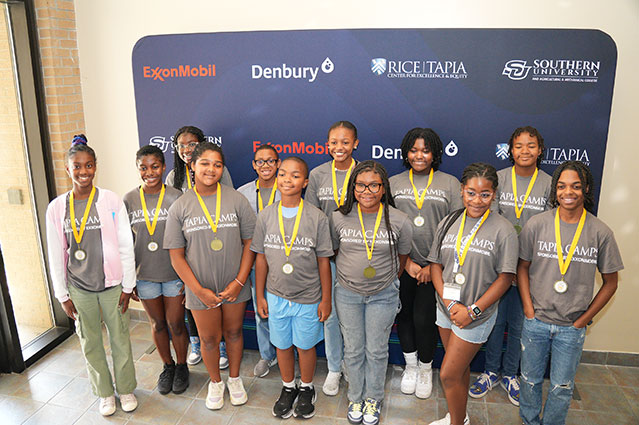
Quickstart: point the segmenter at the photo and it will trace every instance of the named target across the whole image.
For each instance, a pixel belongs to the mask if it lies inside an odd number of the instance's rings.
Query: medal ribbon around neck
[[[467,214],[465,209],[464,212],[459,230],[457,235],[456,242],[455,256],[458,263],[460,267],[463,266],[467,254],[470,246],[476,234],[490,213],[490,209],[487,209],[482,217],[473,227],[465,245],[462,253],[461,245],[461,241],[466,218]]]
[[[298,232],[302,214],[303,208],[303,201],[304,200],[300,199],[293,230],[291,237],[291,241],[290,246],[286,243],[285,236],[285,231],[284,227],[282,209],[282,205],[280,201],[278,208],[278,216],[279,226],[282,237],[283,242],[285,246],[285,255],[288,261],[294,242]]]
[[[433,170],[431,166],[429,174],[427,185],[423,192],[422,192],[421,196],[418,196],[418,190],[414,184],[413,175],[413,169],[411,168],[409,172],[409,180],[411,184],[415,198],[415,202],[419,211],[422,209],[424,200],[428,189],[432,182],[433,176]]]
[[[163,200],[165,193],[165,186],[163,183],[160,193],[156,206],[154,215],[152,223],[150,222],[144,192],[142,186],[140,188],[140,198],[145,221],[148,231],[150,236],[153,236],[158,221],[159,213]]]
[[[559,208],[558,207],[555,218],[555,228],[556,248],[560,272],[563,278],[567,271],[570,264],[585,223],[586,215],[586,210],[584,209],[580,218],[575,234],[574,234],[566,260],[564,261],[562,250],[562,246],[560,228]]]
[[[381,203],[380,204],[377,215],[374,228],[374,233],[370,247],[369,247],[366,235],[366,232],[361,211],[360,204],[357,204],[359,220],[361,225],[363,237],[367,253],[367,257],[369,261],[371,261],[375,243],[377,233],[379,229],[381,222],[383,207]]]
[[[69,203],[70,218],[71,224],[72,229],[75,241],[79,245],[83,237],[88,217],[95,193],[95,186],[93,186],[89,196],[81,222],[79,233],[76,224],[76,220],[74,202],[74,196],[73,191],[70,192]]]
[[[276,178],[270,195],[269,198],[267,206],[270,206],[273,202],[275,197],[275,193],[277,189],[277,178]],[[259,211],[262,211],[264,207],[259,186],[259,178],[256,184],[256,188],[258,192],[258,203]]]
[[[188,189],[192,189],[192,185],[191,178],[190,169],[188,164],[186,164],[186,177],[188,188]]]
[[[517,219],[521,219],[520,218],[523,212],[524,207],[530,194],[536,180],[538,173],[538,168],[536,168],[530,181],[527,188],[524,199],[522,203],[521,208],[518,205],[517,187],[516,180],[515,168],[513,165],[512,170],[512,182],[514,199],[515,211]]]
[[[338,194],[337,181],[336,175],[335,160],[331,161],[332,181],[334,199],[338,207],[343,205],[347,189],[347,185],[353,168],[356,162],[351,158],[351,164],[346,174],[344,182],[342,186],[342,191],[341,198]]]
[[[221,186],[218,181],[216,191],[216,202],[215,219],[214,223],[207,208],[195,186],[194,191],[197,196],[199,202],[207,220],[211,227],[212,231],[216,234],[219,221],[220,212],[221,208]]]

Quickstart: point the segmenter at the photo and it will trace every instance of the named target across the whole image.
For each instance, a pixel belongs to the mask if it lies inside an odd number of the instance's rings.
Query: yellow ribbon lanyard
[[[355,160],[351,159],[351,164],[346,174],[344,182],[342,186],[342,193],[340,197],[338,193],[336,173],[335,163],[334,159],[331,164],[332,176],[332,181],[334,200],[339,208],[344,202],[347,189],[348,182],[353,168],[355,164]]]
[[[555,218],[555,228],[556,248],[560,272],[563,280],[571,261],[584,226],[587,213],[585,209],[583,211],[578,224],[575,234],[574,234],[566,260],[564,261],[562,250],[562,246],[560,228],[559,208],[558,207]]]
[[[186,165],[186,177],[188,188],[188,189],[192,189],[192,185],[191,178],[190,169],[188,164],[184,164]]]
[[[433,176],[433,170],[431,167],[429,174],[428,182],[426,187],[420,196],[418,196],[418,190],[414,184],[413,175],[413,169],[411,168],[409,172],[409,178],[413,191],[417,208],[421,211],[426,194],[428,189],[432,182]]]
[[[370,247],[369,247],[366,235],[366,231],[364,225],[361,209],[359,203],[357,204],[359,220],[361,225],[363,238],[364,240],[367,253],[367,257],[370,265],[372,257],[373,252],[376,238],[381,222],[383,207],[381,203],[380,204],[377,215],[374,228],[374,233]]]
[[[518,205],[518,200],[516,178],[515,168],[513,165],[512,170],[512,181],[514,200],[516,217],[519,220],[521,216],[526,202],[531,192],[537,177],[538,173],[538,169],[536,168],[531,180],[528,185],[527,191],[526,191],[524,199],[522,203],[521,208]]]
[[[462,252],[461,245],[461,240],[463,235],[463,231],[467,214],[465,209],[464,211],[462,219],[456,240],[456,247],[455,254],[458,265],[461,268],[463,265],[470,246],[473,240],[479,229],[483,224],[491,211],[488,208],[480,220],[474,227],[471,231],[471,234],[469,235]]]
[[[285,248],[285,254],[287,263],[296,237],[298,232],[302,214],[303,208],[303,201],[301,198],[300,201],[296,217],[294,224],[293,232],[291,236],[290,243],[290,247],[286,241],[281,202],[278,206],[278,216],[279,226]]]
[[[194,186],[194,191],[197,196],[199,202],[207,220],[211,227],[212,231],[216,234],[219,221],[221,205],[221,186],[218,181],[216,192],[216,202],[215,221],[214,223],[207,208],[201,197],[197,191],[197,190]]]
[[[70,193],[69,201],[70,219],[74,237],[77,244],[79,245],[83,237],[88,217],[91,207],[92,203],[95,193],[95,186],[93,186],[89,196],[81,222],[79,233],[76,224],[76,220],[74,202],[74,195],[72,190]]]
[[[149,215],[142,186],[140,188],[140,198],[145,221],[148,231],[150,236],[153,236],[157,225],[159,214],[160,209],[162,204],[165,193],[165,186],[163,183],[157,203],[152,223],[151,223],[149,219]]]
[[[259,179],[256,183],[256,187],[258,194],[258,204],[259,210],[258,212],[263,210],[264,207],[259,186]],[[270,195],[269,198],[267,206],[270,206],[273,202],[275,197],[275,193],[277,189],[277,178],[276,178]]]

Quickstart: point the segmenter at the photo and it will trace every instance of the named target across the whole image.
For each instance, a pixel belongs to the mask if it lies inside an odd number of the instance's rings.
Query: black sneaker
[[[294,409],[294,416],[297,418],[302,418],[306,419],[310,418],[314,416],[315,412],[314,404],[316,400],[316,395],[314,387],[309,387],[303,386],[300,387],[297,402]]]
[[[299,391],[297,386],[293,388],[283,387],[280,396],[276,402],[273,408],[272,412],[274,416],[279,418],[286,419],[290,417],[293,413],[293,406],[298,396]]]
[[[173,364],[165,364],[162,372],[159,377],[157,387],[160,394],[164,395],[169,393],[172,389],[175,374],[176,370],[176,366],[173,362]]]
[[[188,388],[189,384],[189,370],[186,363],[182,364],[177,364],[175,368],[175,375],[173,380],[172,389],[173,393],[177,394],[181,394]]]

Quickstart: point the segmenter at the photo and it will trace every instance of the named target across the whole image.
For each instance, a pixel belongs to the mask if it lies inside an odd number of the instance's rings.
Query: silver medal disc
[[[79,261],[82,261],[86,259],[87,255],[85,251],[81,249],[78,249],[74,254],[75,259]]]
[[[457,285],[461,285],[465,284],[466,280],[466,278],[464,274],[462,273],[457,273],[454,277],[455,283],[459,284]]]
[[[416,216],[413,221],[415,226],[417,227],[421,227],[424,225],[425,221],[423,217],[421,216]]]
[[[564,293],[567,291],[568,287],[567,283],[563,280],[558,280],[560,281],[555,282],[554,286],[554,290],[558,293]]]
[[[282,270],[285,274],[289,275],[293,272],[294,268],[291,264],[287,262],[282,266]]]
[[[158,250],[159,246],[155,241],[152,241],[148,243],[147,247],[149,251],[154,252]]]

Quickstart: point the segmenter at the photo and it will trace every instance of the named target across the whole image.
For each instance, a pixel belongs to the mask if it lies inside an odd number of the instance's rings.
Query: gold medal
[[[413,221],[415,226],[417,227],[421,227],[423,226],[425,222],[424,218],[420,215],[419,215],[415,217]]]
[[[555,217],[555,227],[556,249],[559,267],[561,275],[561,279],[554,284],[554,289],[556,292],[561,294],[567,292],[568,286],[564,278],[565,274],[566,274],[575,251],[583,228],[585,223],[587,213],[584,208],[571,243],[567,257],[564,262],[561,239],[560,224],[559,209],[558,207]]]
[[[282,270],[284,274],[290,275],[292,272],[293,274],[294,269],[293,265],[287,262],[282,266]]]
[[[80,249],[79,249],[75,251],[74,256],[76,260],[81,261],[85,260],[87,256],[86,252],[84,250]]]
[[[538,175],[538,169],[536,168],[530,181],[527,188],[521,207],[518,206],[518,202],[516,178],[515,167],[513,166],[511,170],[511,174],[513,190],[514,202],[516,217],[518,221],[517,225],[515,225],[515,229],[519,235],[521,231],[521,227],[519,224],[519,220],[523,212],[524,207],[528,199],[535,182]]]
[[[370,265],[364,269],[363,273],[364,277],[369,278],[369,279],[375,277],[376,273],[376,270]]]
[[[150,252],[154,252],[157,251],[159,247],[158,243],[152,241],[148,243],[147,248]]]
[[[81,222],[79,232],[76,226],[76,221],[73,190],[70,192],[69,199],[69,208],[70,220],[74,238],[78,246],[78,250],[74,253],[74,257],[79,261],[83,261],[87,256],[86,252],[79,248],[85,230],[88,217],[95,194],[95,186],[93,186],[89,196]]]
[[[487,209],[484,214],[471,230],[471,231],[467,238],[466,242],[462,250],[462,244],[461,242],[467,214],[466,209],[464,211],[456,240],[455,251],[455,259],[456,265],[453,271],[457,271],[457,266],[461,267],[464,263],[470,246],[480,228],[487,218],[490,213],[490,209]],[[461,285],[466,282],[466,277],[460,272],[455,274],[454,281]],[[459,278],[461,282],[457,282]]]
[[[409,171],[409,180],[411,184],[417,208],[420,212],[414,219],[413,222],[416,227],[421,227],[424,225],[425,221],[421,215],[421,211],[427,191],[431,184],[433,179],[433,168],[430,169],[429,176],[426,188],[422,192],[421,196],[418,196],[418,190],[414,184],[413,175],[413,171],[412,167]]]
[[[566,292],[568,288],[568,287],[567,283],[563,280],[560,280],[554,283],[554,290],[558,293],[562,294]]]
[[[223,246],[223,242],[217,238],[212,241],[211,240],[210,246],[213,251],[218,251],[222,250]]]
[[[293,231],[290,240],[291,241],[290,245],[287,244],[284,226],[281,200],[278,206],[278,219],[280,231],[284,245],[286,258],[286,263],[282,266],[282,270],[285,274],[290,275],[294,269],[293,265],[289,263],[289,258],[293,245],[298,233],[299,228],[303,210],[303,201],[301,198],[298,206],[298,210],[296,216]]]
[[[515,230],[518,235],[521,233],[522,229],[522,228],[519,223],[517,224],[515,224],[514,227]]]
[[[466,278],[464,274],[460,272],[456,274],[455,273],[454,280],[456,284],[461,285],[465,284],[466,280]]]
[[[158,222],[159,214],[165,193],[165,186],[163,183],[160,193],[155,209],[154,216],[152,222],[150,221],[146,203],[145,198],[144,192],[142,186],[141,186],[139,191],[141,204],[146,226],[150,236],[153,236]],[[160,247],[156,242],[152,241],[147,245],[148,251],[154,252]]]

